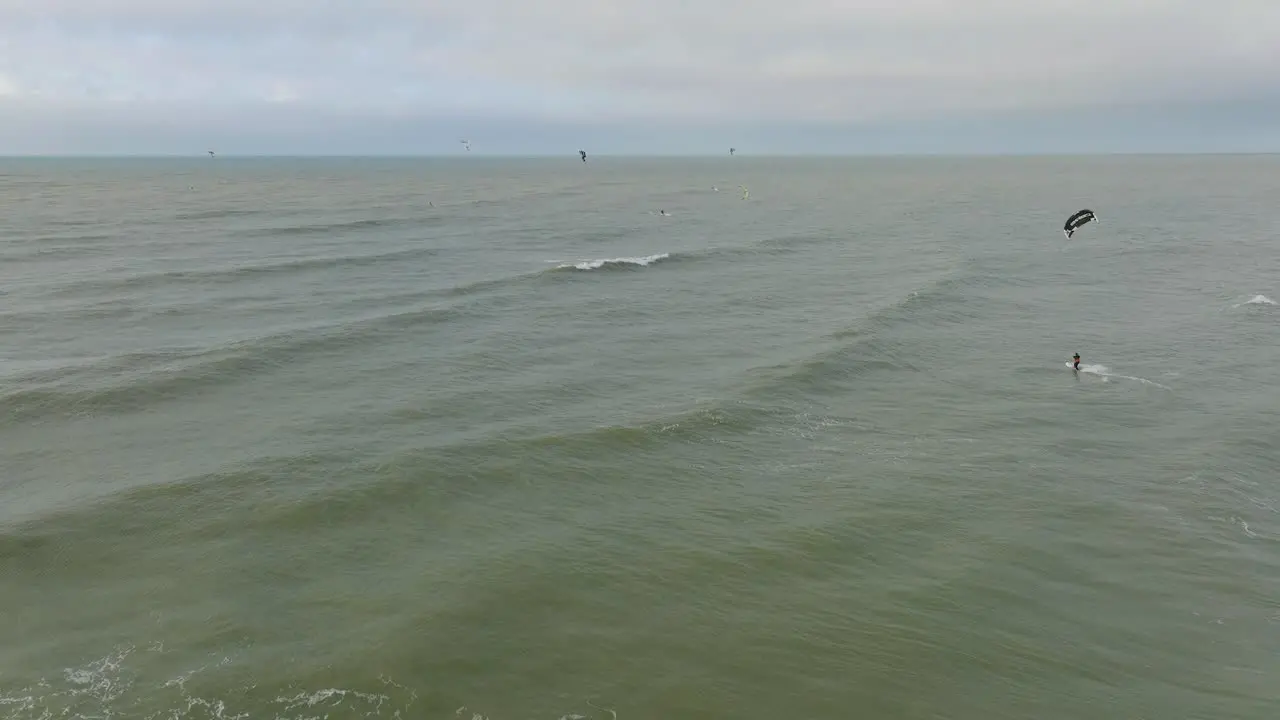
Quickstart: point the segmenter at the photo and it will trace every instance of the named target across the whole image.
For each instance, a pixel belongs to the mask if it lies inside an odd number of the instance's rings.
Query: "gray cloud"
[[[83,124],[87,113],[112,124],[198,117],[244,126],[291,113],[295,124],[308,118],[498,116],[559,122],[784,124],[919,122],[1148,104],[1182,108],[1272,97],[1280,84],[1280,3],[1275,0],[887,0],[651,0],[643,3],[600,0],[356,0],[326,3],[297,0],[0,0],[0,128],[39,132],[32,118],[78,113],[70,124]]]

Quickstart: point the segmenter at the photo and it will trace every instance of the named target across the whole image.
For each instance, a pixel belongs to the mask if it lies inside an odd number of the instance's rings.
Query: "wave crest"
[[[1276,305],[1276,302],[1264,295],[1260,294],[1255,294],[1251,299],[1233,306],[1237,308],[1247,305]]]
[[[624,269],[632,267],[646,267],[650,265],[671,258],[670,253],[660,253],[641,257],[623,257],[604,259],[585,260],[560,264],[556,269],[563,270],[578,270],[585,271],[603,269]]]

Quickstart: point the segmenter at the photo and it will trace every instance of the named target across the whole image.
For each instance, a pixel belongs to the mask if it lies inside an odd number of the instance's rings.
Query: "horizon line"
[[[1146,150],[1142,151],[1070,151],[944,152],[839,152],[831,153],[785,152],[740,153],[731,156],[726,153],[674,153],[608,152],[588,153],[589,158],[666,159],[755,158],[775,159],[780,158],[814,159],[829,158],[1018,158],[1198,156],[1259,156],[1280,155],[1278,150],[1183,150],[1177,151]],[[362,153],[287,153],[281,154],[259,153],[242,154],[217,152],[211,157],[205,152],[181,153],[0,153],[0,160],[59,159],[187,159],[217,160],[221,158],[240,159],[449,159],[481,158],[486,159],[533,159],[578,158],[576,151],[563,153],[540,152],[536,153],[392,153],[384,152]]]

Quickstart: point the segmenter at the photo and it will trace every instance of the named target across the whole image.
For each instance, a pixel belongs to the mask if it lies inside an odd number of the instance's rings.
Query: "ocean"
[[[1280,204],[1280,156],[933,157],[641,159],[567,155],[558,159],[4,159],[0,175],[0,718],[461,718],[465,720],[874,718],[915,720],[1256,719],[1275,717],[1280,656]],[[1061,223],[1081,207],[1099,218],[1065,239]]]

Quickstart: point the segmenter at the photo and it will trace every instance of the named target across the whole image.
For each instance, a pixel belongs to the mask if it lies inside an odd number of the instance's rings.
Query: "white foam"
[[[1129,380],[1138,382],[1167,390],[1173,389],[1156,382],[1144,378],[1133,376],[1121,375],[1112,373],[1107,366],[1100,364],[1082,364],[1078,371],[1099,376],[1106,382],[1112,378]],[[1072,364],[1068,362],[1067,365],[1069,368]]]
[[[1247,305],[1276,305],[1277,303],[1264,295],[1261,294],[1257,294],[1247,301],[1238,304],[1232,307],[1237,308]]]
[[[669,253],[661,253],[642,257],[625,257],[589,260],[560,264],[558,268],[567,269],[572,268],[580,270],[591,270],[598,269],[607,265],[621,265],[626,264],[642,266],[646,266],[669,257]]]
[[[63,670],[61,677],[41,678],[37,684],[22,688],[0,687],[0,717],[16,720],[30,718],[96,718],[135,717],[131,711],[144,700],[150,705],[157,688],[174,689],[179,694],[162,693],[158,702],[168,702],[169,706],[147,716],[171,718],[206,718],[210,720],[248,720],[259,717],[300,718],[355,717],[400,719],[418,716],[407,712],[417,699],[417,692],[382,676],[378,678],[391,694],[335,688],[310,691],[291,687],[287,695],[275,697],[275,712],[258,713],[233,708],[245,697],[243,692],[235,692],[236,699],[205,698],[190,694],[187,683],[192,676],[213,668],[211,664],[179,673],[175,678],[158,685],[142,681],[134,668],[127,667],[136,646],[127,645],[98,660]],[[150,644],[150,652],[164,653],[163,643],[156,641]],[[230,666],[233,660],[225,655],[216,667]]]

